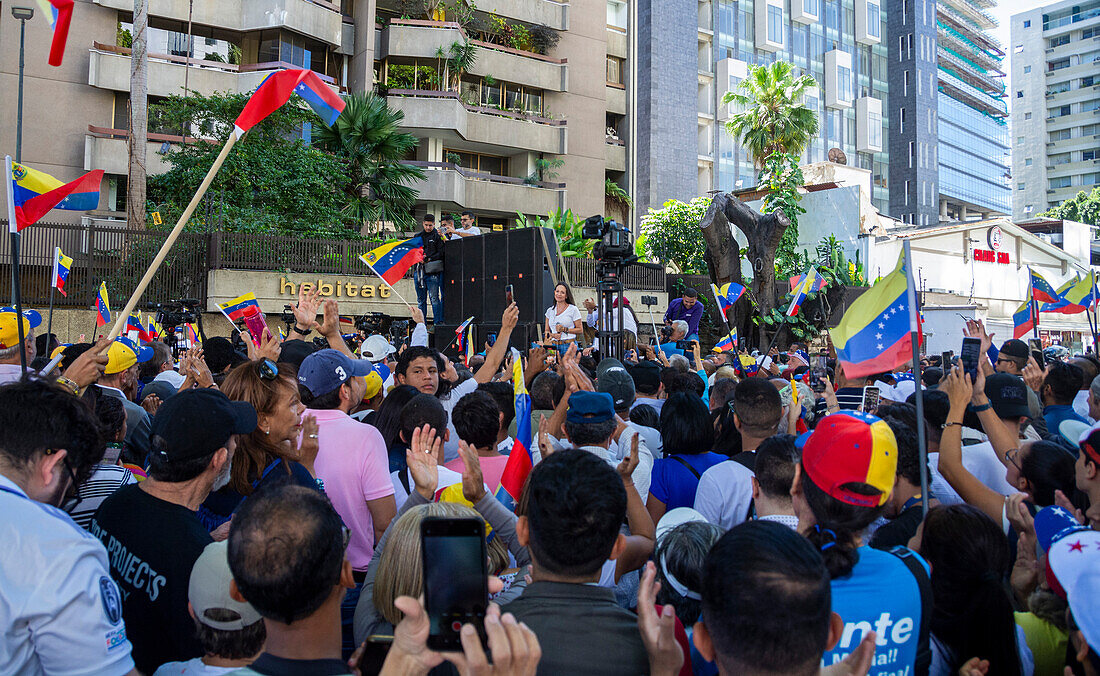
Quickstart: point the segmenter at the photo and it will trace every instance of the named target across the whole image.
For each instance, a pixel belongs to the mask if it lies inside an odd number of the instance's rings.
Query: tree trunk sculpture
[[[753,275],[751,290],[761,316],[767,315],[776,307],[774,290],[775,282],[775,253],[790,222],[786,214],[779,210],[766,214],[760,214],[729,193],[721,192],[715,194],[709,208],[699,223],[706,244],[708,264],[718,285],[730,282],[742,283],[740,250],[729,225],[736,227],[745,235],[747,243],[747,256],[752,265]],[[759,344],[765,344],[765,325],[761,322],[757,329]]]

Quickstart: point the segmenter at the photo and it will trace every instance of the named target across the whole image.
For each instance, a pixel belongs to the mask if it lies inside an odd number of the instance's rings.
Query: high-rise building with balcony
[[[732,111],[720,101],[747,76],[749,67],[787,60],[800,72],[813,76],[819,85],[805,100],[819,115],[819,132],[805,152],[805,162],[824,161],[832,148],[841,148],[850,164],[873,171],[873,202],[885,212],[890,196],[888,169],[891,154],[885,143],[888,133],[886,9],[879,0],[703,0],[694,3],[640,0],[638,38],[638,170],[637,209],[640,214],[670,198],[686,200],[715,189],[730,191],[755,186],[758,174],[748,153],[723,128]],[[697,106],[684,105],[694,99]]]
[[[1011,126],[1013,139],[1013,187],[1012,214],[1017,220],[1029,219],[1083,191],[1089,191],[1100,183],[1100,0],[1085,3],[1066,0],[1027,10],[1012,16],[1010,29],[1013,89]]]
[[[605,179],[627,187],[627,6],[618,0],[485,0],[479,3],[443,3],[426,15],[427,3],[404,0],[222,0],[190,3],[184,0],[149,0],[149,100],[152,105],[175,93],[251,92],[272,70],[309,67],[339,93],[376,90],[405,115],[404,127],[421,140],[415,156],[406,159],[426,170],[414,215],[472,210],[483,226],[507,225],[520,213],[536,215],[567,208],[582,216],[605,212]],[[66,180],[90,169],[105,169],[107,178],[96,218],[119,218],[125,210],[132,1],[94,0],[77,4],[62,68],[45,64],[50,31],[41,15],[28,22],[22,160]],[[0,42],[12,46],[0,55],[0,87],[7,93],[16,91],[19,24],[6,12],[0,19]],[[153,174],[167,169],[163,156],[182,140],[181,130],[161,128],[151,118],[147,169]],[[0,97],[0,143],[12,149],[16,130],[16,96]],[[474,45],[475,59],[466,73],[448,73],[444,58],[454,43]],[[50,218],[76,217],[72,213],[56,212]]]
[[[891,150],[902,155],[891,166],[892,189],[889,215],[919,226],[1009,213],[1009,151],[1002,48],[988,31],[998,25],[989,12],[996,0],[903,0],[891,6],[890,31],[890,67],[891,119]]]

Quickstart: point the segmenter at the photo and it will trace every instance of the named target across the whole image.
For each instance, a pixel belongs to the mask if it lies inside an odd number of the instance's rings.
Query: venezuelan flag
[[[147,327],[147,334],[151,340],[149,341],[156,340],[163,332],[161,326],[155,320],[155,316],[150,318]]]
[[[53,35],[48,62],[51,66],[60,66],[62,61],[73,10],[74,0],[37,0],[37,3],[45,16],[48,23],[53,31]]]
[[[1091,308],[1097,304],[1098,298],[1094,271],[1090,271],[1087,275],[1077,280],[1071,287],[1061,294],[1062,298],[1072,310],[1062,310],[1062,312],[1072,313],[1081,312]]]
[[[785,316],[792,316],[796,315],[805,299],[812,293],[815,293],[823,289],[827,283],[825,279],[821,277],[816,268],[812,267],[800,277],[792,291],[794,296]]]
[[[193,324],[188,324],[187,327],[188,334],[188,338],[190,342],[192,347],[197,346],[201,344],[199,337]]]
[[[711,284],[712,290],[721,313],[728,318],[727,312],[740,298],[745,292],[746,288],[742,285],[731,282],[723,285],[721,287]]]
[[[1076,312],[1083,311],[1083,309],[1073,307],[1071,303],[1064,298],[1066,294],[1081,278],[1076,276],[1064,282],[1056,291],[1060,301],[1056,303],[1043,303],[1039,308],[1040,312],[1049,312],[1065,314],[1071,314]]]
[[[464,358],[464,364],[468,367],[471,360],[476,354],[476,348],[474,338],[474,328],[471,324],[466,331],[466,336],[464,340],[464,350],[463,354]]]
[[[125,332],[128,333],[131,331],[137,332],[139,340],[146,341],[145,330],[142,325],[140,317],[136,312],[132,312],[128,317]]]
[[[16,215],[16,223],[12,225],[19,231],[37,222],[52,209],[84,211],[92,210],[98,208],[100,185],[104,174],[103,170],[92,171],[73,181],[65,184],[50,175],[18,163],[13,162],[11,167],[13,183],[13,193]]]
[[[235,132],[238,138],[277,109],[289,101],[290,97],[296,93],[303,98],[328,126],[332,126],[345,107],[345,102],[337,95],[311,70],[299,69],[290,69],[269,74],[254,92],[235,122]]]
[[[1013,337],[1018,339],[1034,329],[1037,323],[1037,314],[1034,310],[1034,304],[1030,298],[1027,298],[1013,314],[1013,325],[1014,323]]]
[[[1038,273],[1029,268],[1031,293],[1032,297],[1037,301],[1041,301],[1054,304],[1058,303],[1060,299],[1057,291]]]
[[[855,378],[891,371],[912,358],[912,346],[910,328],[910,309],[907,274],[903,258],[899,258],[896,269],[876,282],[871,289],[858,298],[845,313],[836,329],[830,331],[839,361],[843,364],[845,376]]]
[[[390,242],[359,256],[360,260],[370,267],[374,272],[391,286],[397,283],[413,265],[423,261],[423,243],[421,237],[419,235],[407,240]]]
[[[513,366],[514,402],[517,431],[514,444],[501,477],[501,483],[495,495],[497,500],[514,512],[517,503],[533,465],[531,450],[532,444],[531,399],[525,385],[522,360],[516,359]]]
[[[754,358],[749,355],[741,354],[738,357],[738,369],[742,374],[744,376],[754,376],[758,371],[758,364]]]
[[[723,352],[736,349],[738,345],[738,337],[736,328],[734,328],[714,346],[715,351]]]
[[[219,303],[218,306],[222,313],[232,322],[238,321],[249,315],[260,312],[260,308],[253,292],[249,292],[229,301],[225,303]]]
[[[97,317],[96,322],[97,327],[106,325],[111,322],[111,315],[107,289],[105,282],[101,282],[101,286],[97,295],[96,302]]]
[[[64,287],[72,267],[73,259],[63,254],[59,247],[55,247],[55,253],[53,269],[53,287],[57,289],[63,296],[67,296]]]

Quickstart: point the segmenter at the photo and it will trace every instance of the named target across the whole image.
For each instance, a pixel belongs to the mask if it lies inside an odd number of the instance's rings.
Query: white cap
[[[361,347],[361,355],[373,361],[380,361],[384,360],[386,356],[396,352],[396,348],[381,335],[375,334],[367,338],[363,343]]]
[[[256,623],[262,619],[260,615],[250,604],[233,599],[230,594],[230,586],[232,575],[228,562],[227,541],[209,543],[193,566],[188,586],[188,598],[193,608],[196,619],[202,624],[211,628],[226,631],[241,630]],[[206,610],[221,609],[237,614],[237,619],[215,620],[206,615]]]
[[[187,377],[173,370],[166,370],[156,375],[153,381],[159,381],[166,382],[173,387],[177,389],[182,386]]]
[[[1084,635],[1086,642],[1093,651],[1100,651],[1100,605],[1097,600],[1100,589],[1100,532],[1088,530],[1073,531],[1055,541],[1048,550],[1048,565],[1064,590],[1076,623]]]
[[[656,538],[659,540],[666,533],[685,523],[696,522],[706,522],[706,518],[699,512],[693,508],[685,507],[679,507],[666,512],[659,520],[656,526]]]

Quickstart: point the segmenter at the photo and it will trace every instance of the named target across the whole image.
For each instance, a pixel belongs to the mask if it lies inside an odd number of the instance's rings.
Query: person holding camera
[[[665,326],[671,326],[677,320],[685,321],[688,326],[686,337],[675,339],[698,340],[699,325],[704,312],[702,304],[698,300],[698,292],[689,286],[683,290],[682,298],[671,300],[664,316]]]
[[[416,265],[414,269],[414,277],[419,309],[426,317],[427,313],[427,302],[430,296],[432,307],[433,323],[443,322],[442,282],[444,266],[443,255],[444,240],[436,229],[434,215],[429,213],[424,216],[420,235],[423,245],[423,262]]]
[[[572,293],[567,284],[559,282],[554,289],[555,304],[545,311],[546,324],[545,329],[546,339],[554,344],[563,355],[568,348],[583,333],[583,324],[581,314],[575,304]]]

